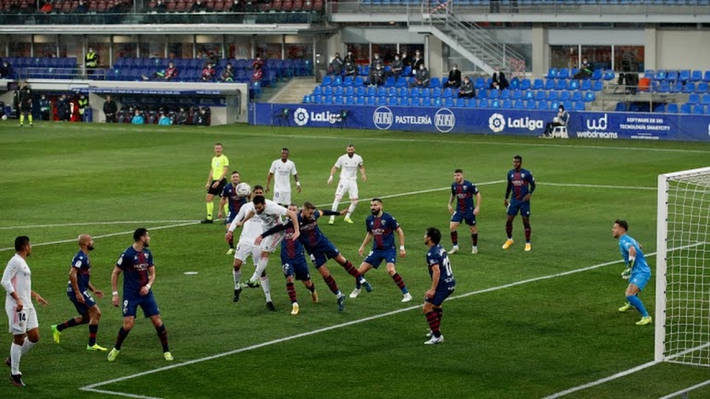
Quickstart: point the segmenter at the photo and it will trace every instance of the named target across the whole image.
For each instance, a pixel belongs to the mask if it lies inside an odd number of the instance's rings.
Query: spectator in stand
[[[474,98],[476,95],[475,89],[473,83],[470,78],[466,76],[463,81],[463,82],[458,91],[458,98]]]
[[[593,68],[592,64],[588,61],[587,57],[583,57],[582,62],[581,68],[579,70],[573,77],[575,79],[588,79],[592,76],[593,72]]]
[[[562,126],[567,126],[569,119],[570,115],[565,109],[563,105],[559,105],[558,112],[557,116],[553,118],[553,121],[546,124],[545,130],[542,137],[545,138],[553,138],[552,133],[555,127]]]
[[[189,11],[193,13],[207,11],[207,9],[206,4],[202,3],[201,0],[196,0],[192,5]]]
[[[234,70],[232,66],[231,62],[226,65],[226,66],[221,75],[220,80],[223,82],[233,82],[234,74]]]
[[[401,74],[402,74],[404,65],[399,55],[397,54],[396,54],[393,61],[391,65],[392,71],[392,76],[397,80]]]
[[[370,70],[372,70],[376,69],[378,65],[382,66],[384,69],[384,61],[381,59],[379,54],[378,53],[374,53],[373,58],[370,65]]]
[[[344,63],[342,59],[341,58],[339,53],[336,53],[334,57],[329,66],[329,73],[332,75],[337,76],[341,76],[342,74]]]
[[[11,65],[6,61],[2,60],[1,62],[0,60],[0,78],[6,78],[12,75],[13,74],[13,70]]]
[[[243,2],[239,0],[234,0],[229,10],[231,12],[244,12],[245,9],[244,2]]]
[[[370,69],[369,84],[373,86],[380,86],[384,85],[386,78],[386,72],[382,64],[378,63],[379,64],[375,64],[375,67]]]
[[[353,78],[358,75],[357,74],[357,67],[352,57],[348,56],[344,59],[344,70],[345,76],[352,76]]]
[[[406,50],[403,50],[401,54],[401,59],[403,67],[404,68],[411,66],[411,61],[412,61],[410,57],[408,57],[408,54]]]
[[[74,12],[77,13],[87,13],[89,10],[88,4],[82,0],[80,0],[77,7],[75,8]]]
[[[446,88],[459,88],[461,84],[461,73],[458,69],[458,68],[457,64],[454,64],[451,70],[450,70],[447,83],[443,86]]]
[[[70,118],[69,108],[69,104],[68,100],[65,95],[61,95],[57,101],[56,110],[57,108],[57,116],[60,121],[68,121]]]
[[[51,120],[50,119],[50,106],[51,104],[49,100],[46,96],[45,94],[42,94],[39,102],[40,110],[40,120],[45,121]]]
[[[145,119],[139,109],[136,109],[134,113],[134,115],[131,121],[131,124],[134,124],[141,125],[145,123]]]
[[[419,69],[416,70],[416,74],[413,81],[409,82],[410,87],[420,87],[424,88],[429,87],[430,77],[429,72],[423,63],[419,63]]]
[[[211,62],[207,62],[207,63],[204,67],[201,74],[201,80],[204,82],[211,82],[215,79],[214,78],[216,72]]]
[[[263,77],[263,70],[261,66],[262,65],[256,65],[253,72],[252,77],[252,82],[256,83],[260,83]]]
[[[52,12],[53,10],[53,5],[51,1],[46,1],[40,9],[40,12],[46,14],[48,14]]]
[[[198,114],[196,123],[197,125],[208,126],[210,125],[211,111],[208,107],[201,107],[199,110],[199,116]]]
[[[505,89],[509,86],[509,83],[503,72],[495,72],[492,77],[492,81],[490,87],[490,89],[504,90]]]
[[[420,65],[423,65],[424,62],[421,56],[420,50],[416,50],[411,66],[412,66],[412,72],[415,76],[420,69]]]
[[[153,78],[157,80],[161,80],[170,81],[174,80],[178,75],[178,71],[176,67],[172,61],[170,61],[167,69],[158,71],[154,73]],[[144,80],[151,80],[148,76],[143,75],[142,78]]]
[[[189,118],[189,114],[187,110],[183,107],[182,106],[176,116],[176,123],[179,125],[186,125],[188,122]]]
[[[167,12],[167,7],[163,0],[158,0],[154,8],[154,12],[155,11],[158,13],[163,13]]]
[[[258,55],[257,53],[256,58],[252,64],[252,68],[254,69],[258,66],[261,68],[265,67],[264,66],[264,62],[259,53]]]
[[[118,108],[116,103],[109,94],[107,95],[106,100],[103,106],[103,110],[106,119],[106,123],[117,123],[117,112]]]

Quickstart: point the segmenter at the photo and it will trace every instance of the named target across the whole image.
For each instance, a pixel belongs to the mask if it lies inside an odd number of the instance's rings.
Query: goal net
[[[655,347],[655,360],[705,366],[710,366],[710,167],[660,175],[658,181],[657,259]]]

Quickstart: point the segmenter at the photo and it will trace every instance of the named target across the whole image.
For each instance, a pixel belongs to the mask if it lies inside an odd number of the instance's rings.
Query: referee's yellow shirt
[[[222,176],[224,168],[229,166],[229,161],[227,157],[223,154],[218,157],[213,157],[211,162],[212,170],[212,180],[220,180],[220,175],[222,178],[226,178],[226,174]]]

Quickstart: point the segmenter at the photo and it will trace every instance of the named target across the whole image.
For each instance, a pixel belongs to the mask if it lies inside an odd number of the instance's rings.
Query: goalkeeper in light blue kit
[[[635,325],[646,325],[651,323],[652,319],[644,306],[642,301],[638,298],[638,294],[644,289],[651,277],[651,270],[647,262],[638,242],[627,234],[628,224],[625,220],[616,220],[613,226],[612,231],[613,237],[619,240],[619,245],[621,253],[627,267],[622,274],[622,278],[629,280],[629,284],[626,290],[627,303],[618,310],[621,312],[625,312],[634,306],[638,310],[642,317]]]

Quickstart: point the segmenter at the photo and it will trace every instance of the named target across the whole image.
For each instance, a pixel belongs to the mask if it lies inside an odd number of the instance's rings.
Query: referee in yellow
[[[229,161],[222,151],[222,143],[216,143],[214,147],[215,156],[211,159],[211,167],[208,176],[207,182],[205,186],[207,192],[206,197],[206,204],[207,214],[206,218],[200,222],[204,224],[209,224],[213,223],[213,217],[214,205],[213,200],[215,195],[220,195],[224,187],[227,183],[226,177],[228,173]]]

